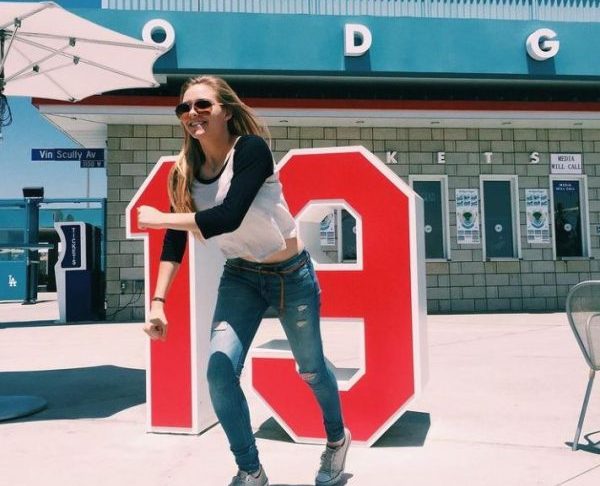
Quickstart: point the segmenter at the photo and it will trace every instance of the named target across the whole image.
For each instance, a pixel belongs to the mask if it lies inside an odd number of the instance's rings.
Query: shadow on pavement
[[[90,418],[105,418],[126,409],[145,402],[145,370],[119,367],[110,365],[82,368],[18,372],[0,372],[0,395],[34,395],[47,399],[48,405],[46,409],[36,414],[9,421],[12,422],[28,422],[46,420]]]
[[[22,305],[23,301],[23,299],[17,299],[15,300],[6,300],[0,301],[0,309],[2,306],[17,305]],[[48,297],[43,297],[39,298],[35,301],[36,304],[52,302],[56,302],[56,298]]]
[[[353,474],[345,473],[344,472],[341,478],[337,483],[336,481],[335,486],[343,486],[347,484],[349,480],[353,477]],[[314,483],[306,484],[302,483],[302,484],[280,483],[270,483],[270,486],[314,486]]]
[[[372,447],[422,447],[424,444],[431,425],[430,414],[421,412],[407,411],[374,443]],[[274,418],[270,418],[261,424],[254,437],[258,438],[292,443],[294,441],[277,422]]]
[[[348,473],[344,473],[339,481],[335,483],[335,486],[343,486],[347,484],[349,480],[353,477],[353,475]],[[301,483],[302,484],[282,483],[270,483],[269,482],[270,486],[314,486],[314,483],[307,484]]]
[[[596,431],[584,434],[583,438],[587,441],[584,443],[579,442],[577,448],[578,452],[579,450],[595,454],[600,454],[600,440],[595,441],[590,438],[593,436],[598,436],[600,433],[600,431]],[[571,449],[573,445],[573,442],[564,442]]]
[[[58,326],[67,326],[71,327],[75,326],[100,325],[104,326],[113,324],[116,325],[127,325],[131,324],[138,325],[142,322],[135,322],[109,321],[100,320],[90,321],[64,322],[54,320],[41,320],[37,321],[29,321],[7,322],[0,322],[0,330],[4,329],[21,328],[43,327]]]
[[[43,320],[41,321],[35,321],[13,322],[0,322],[0,329],[23,328],[40,327],[49,326],[53,326],[60,325],[53,320]],[[59,324],[64,326],[64,324]]]
[[[255,434],[254,434],[256,438],[292,443],[294,442],[293,440],[277,422],[274,418],[271,417],[261,424],[259,428]]]
[[[431,425],[430,413],[411,411],[406,411],[371,447],[422,447],[424,444]]]

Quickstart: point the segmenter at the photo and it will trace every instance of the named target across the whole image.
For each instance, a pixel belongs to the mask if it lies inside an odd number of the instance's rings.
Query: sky
[[[78,161],[31,162],[31,152],[33,148],[77,148],[81,147],[65,135],[42,117],[32,104],[30,98],[16,97],[8,97],[13,117],[12,124],[2,129],[3,139],[0,143],[0,199],[22,199],[22,187],[43,186],[46,198],[94,198],[107,197],[106,169],[80,169]],[[90,178],[90,191],[87,195],[87,174],[88,170]]]

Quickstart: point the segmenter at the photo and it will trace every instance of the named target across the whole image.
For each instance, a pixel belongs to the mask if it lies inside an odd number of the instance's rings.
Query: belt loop
[[[284,309],[285,297],[284,292],[285,294],[285,284],[284,279],[282,274],[278,274],[280,281],[280,317],[283,313]]]

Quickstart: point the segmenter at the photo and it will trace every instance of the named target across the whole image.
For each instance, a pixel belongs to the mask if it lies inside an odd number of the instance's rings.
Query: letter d
[[[369,29],[365,26],[361,24],[345,24],[344,36],[345,40],[345,50],[344,52],[345,56],[360,56],[366,53],[372,45],[372,35]],[[355,44],[358,39],[359,44]]]

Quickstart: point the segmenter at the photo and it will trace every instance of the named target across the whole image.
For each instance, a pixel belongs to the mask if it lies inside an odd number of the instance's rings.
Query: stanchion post
[[[26,245],[37,245],[39,241],[39,204],[43,201],[44,191],[44,187],[23,187],[23,195],[26,205],[26,221],[24,243]],[[37,299],[39,252],[38,250],[25,249],[26,263],[26,295],[22,305],[36,304]]]

